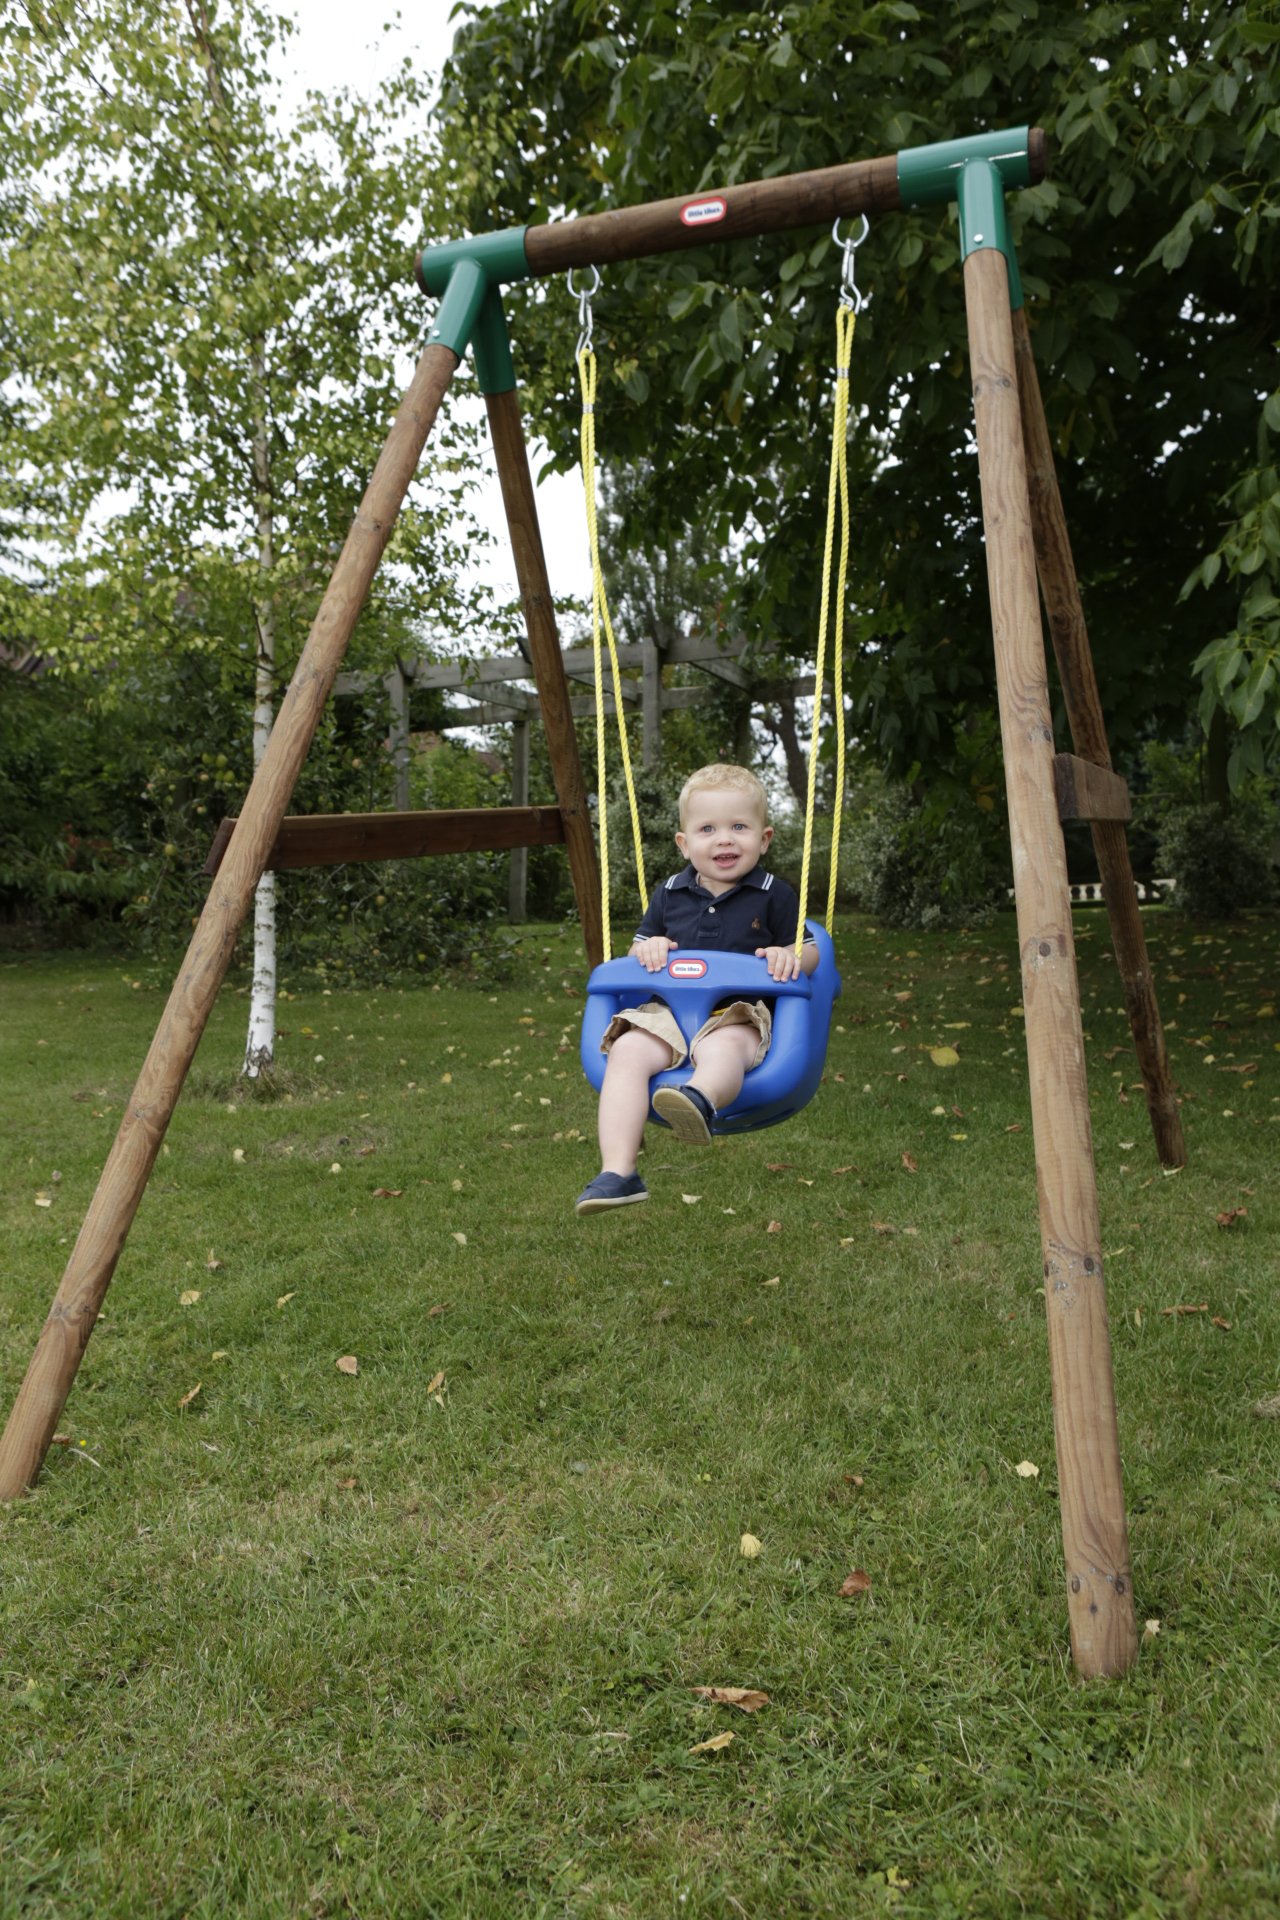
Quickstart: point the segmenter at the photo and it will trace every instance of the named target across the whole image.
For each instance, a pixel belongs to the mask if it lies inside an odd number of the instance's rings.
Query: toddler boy
[[[681,791],[676,845],[689,863],[656,891],[631,946],[631,957],[651,974],[665,971],[669,954],[682,947],[753,953],[766,961],[770,977],[783,982],[818,965],[817,945],[807,940],[799,957],[794,946],[800,904],[793,888],[759,864],[773,837],[764,788],[753,772],[738,766],[714,763],[692,774]],[[654,1109],[684,1144],[709,1144],[715,1114],[736,1100],[746,1074],[765,1059],[771,1041],[771,1011],[766,1001],[737,1001],[716,1010],[687,1047],[673,1013],[657,998],[615,1015],[600,1044],[609,1058],[600,1097],[598,1129],[602,1169],[577,1199],[576,1212],[586,1214],[646,1200],[649,1192],[635,1170],[655,1076],[692,1058],[694,1072],[685,1086],[660,1088],[653,1098]]]

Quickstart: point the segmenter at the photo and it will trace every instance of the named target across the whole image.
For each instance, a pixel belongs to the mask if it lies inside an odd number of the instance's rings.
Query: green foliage
[[[1266,846],[1248,831],[1234,812],[1226,817],[1216,805],[1171,807],[1163,819],[1157,856],[1161,872],[1175,880],[1174,907],[1195,919],[1216,920],[1233,918],[1243,909],[1271,905],[1277,897],[1277,867]]]
[[[1194,664],[1234,623],[1242,663],[1217,688],[1238,687],[1245,735],[1278,711],[1272,657],[1273,596],[1276,214],[1272,153],[1280,110],[1280,43],[1261,6],[1214,0],[1190,11],[1164,0],[1058,9],[940,8],[814,0],[764,10],[652,0],[623,10],[575,0],[502,0],[467,16],[442,101],[456,222],[474,230],[604,209],[839,163],[861,157],[1030,121],[1050,134],[1051,178],[1010,200],[1049,422],[1115,750],[1158,730],[1180,733],[1195,692]],[[597,303],[602,458],[657,457],[666,479],[635,522],[636,537],[656,551],[693,523],[710,550],[735,550],[740,562],[726,612],[732,631],[769,633],[801,659],[811,650],[825,484],[823,463],[837,259],[827,231],[805,231],[612,266]],[[877,220],[859,259],[859,280],[872,294],[855,338],[851,456],[859,646],[853,674],[866,739],[890,766],[947,766],[960,713],[994,701],[955,218],[930,208]],[[563,467],[574,459],[573,303],[541,289],[513,292],[513,318],[537,426]],[[1178,603],[1172,589],[1194,554],[1209,556],[1198,592]]]
[[[878,800],[864,810],[850,830],[848,885],[861,909],[894,928],[928,931],[986,924],[1004,902],[1008,878],[1008,842],[1001,817],[951,793],[936,791],[922,802],[904,783],[885,783]]]

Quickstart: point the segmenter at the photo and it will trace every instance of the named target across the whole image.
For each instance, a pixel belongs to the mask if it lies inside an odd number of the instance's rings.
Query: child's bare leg
[[[603,1171],[633,1176],[650,1104],[650,1084],[654,1076],[672,1066],[672,1050],[666,1042],[642,1029],[630,1028],[615,1040],[610,1049],[599,1103],[598,1132]]]
[[[699,1042],[694,1053],[694,1070],[688,1083],[704,1095],[716,1111],[722,1111],[736,1100],[747,1072],[754,1063],[760,1036],[754,1025],[742,1022],[717,1027]]]

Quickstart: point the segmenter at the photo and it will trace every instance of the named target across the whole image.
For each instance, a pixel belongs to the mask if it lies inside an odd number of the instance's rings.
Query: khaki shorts
[[[751,1067],[758,1067],[766,1057],[771,1041],[772,1016],[769,1007],[762,1001],[751,1003],[739,1000],[716,1009],[695,1035],[689,1048],[670,1008],[658,998],[638,1006],[622,1010],[610,1022],[601,1041],[601,1051],[607,1054],[614,1040],[629,1028],[636,1028],[653,1034],[668,1044],[672,1053],[671,1067],[680,1067],[705,1036],[721,1025],[745,1024],[755,1027],[759,1043]]]

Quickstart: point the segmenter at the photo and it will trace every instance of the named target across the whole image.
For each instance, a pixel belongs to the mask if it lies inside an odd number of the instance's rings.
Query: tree
[[[1122,753],[1154,730],[1177,730],[1193,698],[1195,662],[1215,671],[1217,693],[1249,685],[1240,719],[1277,695],[1261,657],[1276,609],[1249,556],[1275,553],[1274,376],[1276,234],[1268,144],[1280,113],[1276,29],[1257,6],[1163,0],[1059,9],[814,0],[762,10],[718,0],[645,0],[633,7],[568,0],[504,0],[466,17],[442,102],[457,217],[475,230],[628,204],[1033,121],[1051,134],[1052,177],[1010,202],[1048,409],[1113,739]],[[801,233],[612,267],[595,309],[603,345],[601,455],[628,462],[652,448],[656,419],[669,483],[653,500],[644,535],[656,547],[694,516],[707,543],[743,542],[736,623],[803,652],[812,634],[823,481],[819,458],[837,258],[827,234]],[[952,751],[994,703],[955,221],[928,208],[876,222],[858,268],[873,297],[855,339],[853,468],[859,655],[854,694],[865,738],[900,771],[918,762],[982,791],[992,771]],[[564,464],[571,458],[571,309],[554,293],[512,298],[537,428]],[[1247,586],[1233,653],[1205,651],[1234,625],[1233,566]],[[1176,595],[1194,556],[1208,556],[1189,598]]]
[[[254,677],[253,760],[269,732],[278,665],[299,645],[382,440],[425,318],[408,266],[434,158],[424,135],[384,130],[422,122],[426,95],[409,62],[371,100],[311,95],[292,124],[283,119],[272,72],[292,28],[254,0],[141,0],[122,33],[118,8],[97,0],[67,10],[33,0],[0,51],[10,107],[3,127],[19,183],[10,191],[0,272],[0,331],[18,378],[0,456],[11,491],[31,472],[47,478],[25,521],[49,579],[23,603],[34,646],[63,670],[108,678],[156,647],[216,651],[229,678]],[[441,532],[457,515],[468,437],[457,427],[437,441],[436,489],[420,486],[401,519],[360,632],[365,664],[389,664],[415,617],[457,618],[456,559]],[[274,1046],[269,931],[274,891],[267,875],[259,894],[255,1005],[247,1054],[250,1069],[268,1063]]]

